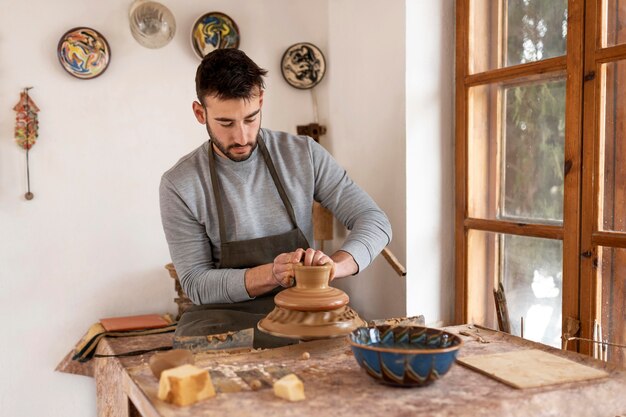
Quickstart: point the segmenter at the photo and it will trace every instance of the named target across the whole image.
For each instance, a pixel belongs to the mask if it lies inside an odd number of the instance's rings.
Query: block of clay
[[[201,369],[193,365],[186,364],[172,369],[164,370],[161,374],[159,385],[158,398],[164,401],[180,406],[184,406],[189,405],[207,398],[215,396],[215,391],[209,374],[207,370]]]
[[[304,390],[304,385],[302,381],[294,374],[290,374],[283,377],[276,381],[273,385],[274,394],[279,397],[291,401],[299,401],[305,399]]]
[[[189,364],[193,365],[195,363],[193,354],[189,350],[181,349],[175,349],[167,351],[155,353],[149,360],[149,365],[154,376],[159,379],[162,372],[165,370],[177,367],[182,365]]]

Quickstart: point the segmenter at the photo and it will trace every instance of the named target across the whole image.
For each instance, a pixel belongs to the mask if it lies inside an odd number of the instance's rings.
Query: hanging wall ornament
[[[191,39],[193,48],[198,57],[202,58],[214,50],[221,48],[239,48],[240,38],[239,28],[232,18],[223,13],[217,12],[211,12],[203,15],[197,19],[192,28]]]
[[[20,94],[20,100],[14,107],[16,114],[15,137],[17,144],[26,150],[27,182],[28,186],[28,190],[24,197],[28,200],[30,200],[35,196],[30,190],[29,157],[29,152],[36,142],[38,135],[38,115],[39,109],[30,97],[28,91],[33,87],[26,87]]]
[[[291,86],[301,89],[310,89],[320,83],[324,76],[326,71],[326,64],[324,56],[318,47],[310,43],[303,42],[297,43],[291,46],[284,52],[281,63],[281,69],[283,77]]]
[[[57,48],[57,55],[60,63],[64,70],[74,77],[82,79],[89,79],[94,78],[102,74],[107,68],[111,59],[111,52],[107,41],[100,33],[93,29],[85,27],[77,27],[68,31],[60,38]]]
[[[166,7],[158,2],[145,0],[135,0],[130,9],[129,16],[131,33],[137,42],[143,46],[152,49],[160,48],[168,44],[175,35],[176,27],[176,23],[172,12]]]

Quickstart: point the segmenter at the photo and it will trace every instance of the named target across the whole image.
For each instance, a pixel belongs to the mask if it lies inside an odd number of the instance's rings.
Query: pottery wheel
[[[275,297],[274,301],[277,306],[292,310],[307,311],[313,311],[332,310],[347,305],[349,301],[348,295],[342,291],[336,288],[329,287],[322,289],[302,289],[295,287],[279,292]]]
[[[339,289],[329,286],[330,266],[310,266],[294,265],[296,286],[285,290],[277,294],[274,299],[276,306],[270,313],[257,324],[258,329],[275,336],[307,340],[325,338],[340,337],[365,324],[355,311],[347,305],[349,301],[348,295]]]
[[[280,337],[300,339],[304,340],[343,337],[358,327],[366,324],[350,306],[343,306],[338,309],[327,311],[315,311],[309,312],[285,309],[277,307],[258,323],[257,327],[262,331]]]

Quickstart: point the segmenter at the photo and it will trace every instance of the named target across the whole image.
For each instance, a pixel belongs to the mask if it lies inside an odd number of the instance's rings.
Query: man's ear
[[[204,107],[199,102],[195,101],[194,101],[192,105],[193,111],[195,116],[197,120],[200,124],[206,124],[206,115]]]

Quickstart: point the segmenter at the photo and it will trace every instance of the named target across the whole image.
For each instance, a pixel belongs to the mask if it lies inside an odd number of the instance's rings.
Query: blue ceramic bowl
[[[414,326],[394,326],[383,325],[377,326],[359,327],[348,336],[354,356],[358,363],[366,372],[370,376],[379,382],[397,386],[411,387],[427,385],[438,379],[448,372],[455,359],[462,342],[459,336],[438,329]]]

